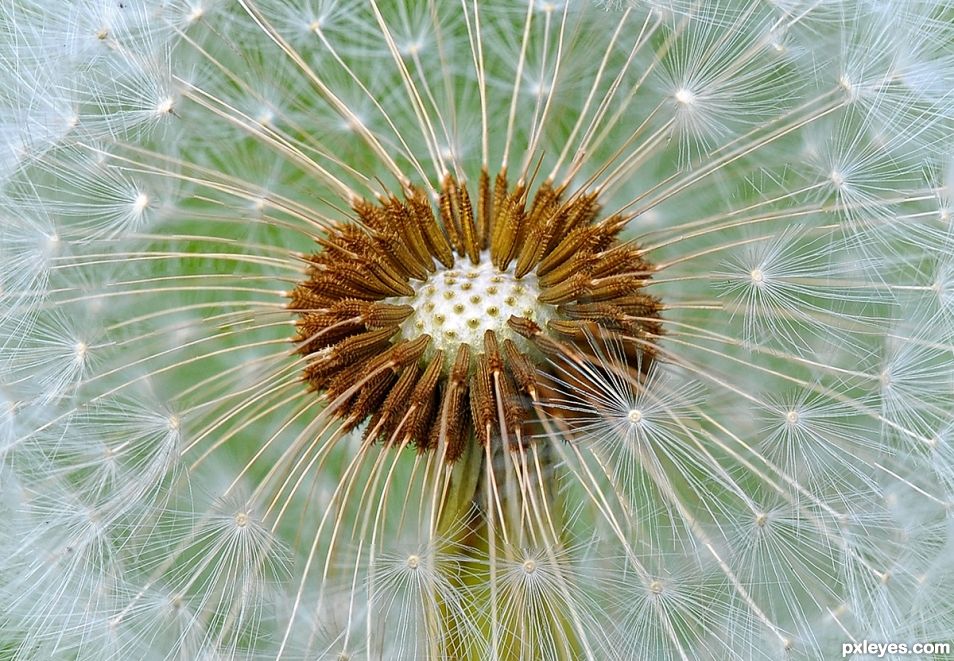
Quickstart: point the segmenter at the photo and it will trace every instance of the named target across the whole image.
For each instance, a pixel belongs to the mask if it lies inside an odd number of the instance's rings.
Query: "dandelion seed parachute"
[[[849,640],[944,640],[954,629],[950,507],[954,400],[950,281],[952,144],[952,9],[946,1],[663,0],[658,2],[390,3],[352,0],[82,1],[66,11],[16,0],[0,12],[0,255],[0,658],[827,659]]]

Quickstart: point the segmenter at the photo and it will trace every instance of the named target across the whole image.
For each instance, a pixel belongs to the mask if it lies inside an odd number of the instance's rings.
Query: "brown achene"
[[[482,171],[475,206],[465,183],[447,175],[434,206],[422,189],[409,185],[401,198],[391,195],[352,204],[358,221],[334,226],[318,241],[323,249],[307,257],[306,277],[289,295],[289,308],[297,313],[297,352],[307,358],[302,380],[325,397],[347,431],[368,420],[364,439],[395,446],[413,445],[421,451],[440,451],[447,462],[456,462],[471,439],[483,444],[505,440],[513,446],[526,442],[551,389],[547,382],[557,358],[579,370],[603,370],[598,344],[609,340],[621,348],[632,374],[645,373],[654,357],[653,345],[661,334],[661,301],[643,291],[654,270],[637,245],[618,239],[626,220],[618,215],[601,218],[597,194],[542,183],[530,199],[528,187],[521,183],[510,189],[505,172],[498,174],[491,189],[489,174]],[[438,342],[408,321],[418,312],[412,302],[430,277],[457,267],[479,267],[503,274],[522,292],[532,278],[536,304],[551,311],[535,320],[532,315],[514,314],[492,318],[500,311],[491,307],[483,319],[470,319],[473,328],[489,323],[476,347],[459,340],[452,329]],[[444,314],[434,314],[436,328],[447,319]],[[481,302],[479,290],[469,300]]]

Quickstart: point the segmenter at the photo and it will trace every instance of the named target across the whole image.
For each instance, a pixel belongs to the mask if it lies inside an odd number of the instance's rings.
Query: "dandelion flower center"
[[[685,106],[692,105],[695,101],[695,94],[690,90],[686,88],[681,88],[675,92],[675,98],[677,102]]]
[[[548,395],[539,378],[558,362],[570,361],[576,368],[601,371],[606,341],[620,347],[628,369],[648,370],[661,329],[659,300],[642,291],[655,271],[638,246],[619,237],[626,220],[618,214],[602,218],[597,194],[545,181],[533,193],[523,180],[511,187],[504,171],[493,180],[482,170],[473,200],[466,183],[448,175],[435,195],[407,184],[401,195],[381,194],[376,201],[351,200],[356,221],[332,226],[318,242],[323,249],[308,257],[306,277],[290,294],[289,308],[298,315],[296,342],[306,361],[303,377],[348,431],[366,423],[365,438],[387,445],[437,451],[449,463],[461,457],[471,439],[485,446],[496,441],[522,448]]]

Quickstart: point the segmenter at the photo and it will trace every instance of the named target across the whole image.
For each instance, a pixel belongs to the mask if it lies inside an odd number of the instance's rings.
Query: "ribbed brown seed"
[[[501,270],[507,270],[510,264],[520,249],[523,237],[525,189],[521,183],[504,201],[503,207],[494,220],[501,228],[494,243],[491,247],[491,252],[495,266]]]
[[[527,318],[513,315],[506,321],[509,327],[523,337],[531,340],[542,331],[541,327],[533,321]]]
[[[304,378],[313,390],[324,390],[329,400],[334,400],[348,388],[348,384],[353,383],[355,378],[359,378],[361,371],[365,369],[363,365],[351,366],[346,369],[338,369],[328,362],[312,362],[304,369]],[[342,389],[341,384],[344,384]]]
[[[647,301],[644,305],[643,312],[637,315],[631,314],[623,307],[616,304],[617,299],[612,299],[611,303],[604,302],[568,304],[559,306],[560,313],[572,320],[586,320],[596,322],[602,326],[614,330],[622,330],[630,333],[641,334],[647,333],[657,335],[661,332],[661,325],[655,320],[659,318],[658,308],[652,307],[652,301]]]
[[[536,272],[538,276],[543,276],[569,259],[588,244],[592,242],[599,229],[592,227],[581,227],[570,232],[539,262]]]
[[[565,357],[566,353],[563,346],[544,333],[540,326],[531,320],[521,317],[511,316],[508,321],[508,325],[516,332],[520,335],[530,340],[534,345],[537,348],[546,355],[555,358]]]
[[[482,168],[479,179],[478,188],[477,231],[480,249],[484,250],[488,247],[491,235],[491,222],[493,209],[490,188],[490,180],[489,175],[486,169]]]
[[[638,273],[645,277],[649,275],[646,262],[642,258],[641,251],[635,248],[628,247],[615,247],[598,255],[593,270],[594,277],[599,277],[626,272],[631,273]]]
[[[424,277],[427,272],[408,251],[401,238],[389,227],[385,221],[381,220],[381,229],[369,225],[365,231],[356,226],[347,226],[337,229],[319,242],[327,250],[312,257],[313,261],[327,264],[340,269],[343,264],[365,261],[371,262],[390,279],[406,284],[409,276]],[[378,209],[374,216],[384,217],[383,211]]]
[[[341,265],[319,264],[312,267],[309,287],[314,291],[322,294],[340,297],[347,296],[347,292],[355,292],[355,297],[368,299],[375,298],[383,298],[387,296],[400,296],[402,291],[407,289],[407,285],[394,287],[387,284],[370,269],[369,258],[360,263],[350,262],[345,269]]]
[[[492,201],[488,242],[490,249],[493,263],[497,266],[497,261],[496,252],[501,241],[500,235],[503,230],[504,226],[501,220],[505,211],[505,206],[508,199],[508,190],[509,186],[507,181],[506,170],[504,169],[499,173],[495,179]]]
[[[320,315],[323,322],[328,324],[347,319],[356,317],[363,318],[375,303],[366,300],[345,298],[335,302],[325,311]]]
[[[360,329],[360,321],[349,323],[328,324],[316,314],[302,319],[297,322],[297,332],[293,342],[299,345],[296,350],[297,354],[308,355],[335,344],[354,333],[356,329]]]
[[[378,442],[389,444],[400,441],[401,434],[392,439],[408,412],[408,400],[417,382],[421,369],[416,365],[408,365],[402,372],[378,411],[371,416],[365,431],[365,441],[372,438]]]
[[[369,305],[363,316],[365,325],[369,328],[380,328],[397,325],[404,321],[414,312],[414,308],[409,305],[396,305],[379,302],[375,302]]]
[[[520,436],[523,417],[520,408],[519,399],[507,373],[496,335],[493,331],[487,330],[484,336],[484,354],[482,358],[485,362],[490,382],[491,403],[494,408],[491,416],[494,426],[498,427],[503,424],[508,433]],[[501,409],[503,413],[503,420],[499,420]],[[510,443],[516,443],[518,439],[514,438]]]
[[[458,190],[458,204],[462,235],[465,252],[473,265],[478,265],[480,258],[480,250],[478,232],[474,217],[474,212],[471,200],[465,183],[461,183]]]
[[[403,438],[413,440],[420,450],[426,449],[428,438],[427,432],[432,424],[435,411],[438,393],[438,385],[443,366],[443,352],[438,350],[425,369],[410,397],[410,408],[413,409],[409,414],[403,433]]]
[[[574,302],[558,305],[558,312],[570,319],[588,319],[592,320],[609,319],[615,319],[625,315],[625,311],[612,303],[599,302],[595,303],[584,303]]]
[[[491,376],[486,355],[478,355],[475,372],[472,378],[470,396],[470,407],[478,442],[484,444],[494,437],[496,416],[495,404],[493,396]]]
[[[504,423],[510,437],[510,445],[513,450],[522,445],[524,434],[524,422],[526,418],[526,410],[522,401],[516,390],[509,374],[504,370],[495,375],[496,390],[495,391],[500,400],[504,418]]]
[[[377,374],[394,374],[398,366],[393,359],[394,355],[401,345],[398,345],[382,353],[360,359],[351,364],[339,369],[332,365],[327,372],[327,381],[324,387],[330,399],[335,399],[366,378],[370,384],[375,379]],[[342,403],[342,408],[346,408],[360,395],[361,389],[347,401]]]
[[[306,323],[324,327],[347,321],[352,321],[356,324],[364,323],[370,311],[376,307],[402,312],[406,309],[413,310],[408,306],[395,306],[361,299],[349,298],[335,300],[329,305],[324,305],[320,308],[310,311],[302,316],[299,322],[302,326]]]
[[[547,288],[556,286],[560,284],[568,278],[582,271],[591,272],[598,258],[593,254],[580,250],[560,265],[544,275],[539,277],[538,282],[542,288]]]
[[[559,217],[565,212],[560,203],[562,190],[554,189],[551,181],[545,181],[537,191],[527,217],[527,228],[526,235],[520,250],[515,267],[515,275],[519,278],[529,273],[545,254],[549,241],[557,226]]]
[[[491,373],[502,371],[504,366],[503,360],[499,348],[499,344],[495,332],[491,330],[487,330],[484,335],[483,339],[484,343],[484,351],[489,369]]]
[[[613,244],[615,237],[614,232],[610,230],[606,223],[601,223],[596,225],[579,227],[566,234],[561,234],[557,236],[564,236],[553,249],[541,262],[536,272],[541,275],[547,272],[560,263],[564,261],[578,251],[585,254],[594,254],[606,249]]]
[[[549,321],[547,325],[548,329],[559,335],[576,340],[580,342],[586,342],[588,337],[587,332],[597,326],[594,320],[588,319],[560,320],[555,319]]]
[[[329,362],[337,366],[341,366],[353,363],[361,358],[372,354],[385,345],[398,330],[397,326],[393,326],[368,331],[351,336],[334,345]]]
[[[396,208],[392,208],[392,202],[397,200],[393,196],[382,202],[383,207],[378,207],[365,200],[359,200],[352,206],[360,220],[368,227],[375,231],[379,245],[384,246],[384,255],[393,255],[393,259],[407,275],[419,279],[426,278],[429,270],[427,262],[420,257],[405,241],[407,234],[403,235],[394,231],[392,227],[392,222],[402,222],[402,218],[407,218],[406,213]],[[404,225],[409,226],[411,222],[404,220]],[[396,217],[389,219],[389,214]]]
[[[384,199],[383,206],[387,221],[387,236],[397,238],[403,244],[407,246],[407,250],[413,255],[416,264],[427,271],[433,272],[433,261],[421,228],[418,223],[414,220],[412,212],[407,205],[393,195]]]
[[[434,271],[433,260],[420,256],[428,252],[420,247],[416,248],[407,241],[409,234],[402,234],[392,226],[390,222],[384,222],[376,232],[375,239],[375,252],[394,256],[395,261],[401,264],[410,277],[418,279],[426,278],[429,272]],[[381,215],[389,213],[386,209]]]
[[[594,301],[610,300],[640,289],[646,284],[646,277],[640,274],[623,273],[623,274],[591,279],[587,287],[587,296]]]
[[[306,382],[311,390],[318,391],[323,390],[325,386],[335,372],[334,368],[326,361],[311,361],[304,369],[302,375],[302,380]],[[324,350],[330,353],[330,347]]]
[[[409,275],[408,270],[398,263],[397,258],[392,254],[384,246],[375,240],[373,248],[366,249],[366,257],[380,276],[388,281],[399,285],[408,286]]]
[[[580,227],[589,226],[596,217],[600,210],[600,206],[597,201],[597,193],[581,193],[577,195],[567,203],[567,208],[566,212],[562,217],[562,221],[558,230],[559,234],[563,235]]]
[[[408,204],[416,221],[421,229],[433,256],[437,258],[447,269],[454,265],[454,261],[451,246],[444,232],[437,223],[431,206],[424,193],[420,191],[408,198]]]
[[[304,284],[298,284],[289,295],[288,309],[298,311],[304,311],[321,309],[326,307],[329,299],[312,291]]]
[[[395,373],[390,370],[385,370],[373,376],[358,392],[347,406],[350,423],[345,427],[345,431],[350,431],[358,426],[369,416],[379,409],[381,404],[387,395],[395,379]]]
[[[641,294],[619,297],[613,300],[613,304],[617,306],[631,316],[638,316],[645,317],[654,316],[658,317],[661,313],[662,309],[662,304],[660,299],[654,296]]]
[[[450,375],[450,383],[460,386],[466,386],[467,380],[469,374],[471,358],[471,350],[469,344],[463,343],[458,347],[457,354]]]
[[[456,190],[456,184],[452,176],[449,173],[445,178],[443,186],[439,198],[439,206],[441,218],[446,232],[452,246],[457,253],[461,255],[465,254],[465,249],[455,207],[457,191]]]
[[[390,329],[390,334],[394,333],[401,322],[413,313],[413,308],[406,305],[395,305],[378,302],[371,302],[358,299],[342,299],[325,310],[309,313],[298,320],[295,342],[305,343],[295,351],[300,354],[309,354],[336,343],[363,330],[380,329]]]
[[[504,339],[503,348],[504,354],[508,366],[520,391],[528,395],[533,396],[537,389],[538,374],[537,370],[524,353],[519,350],[512,340],[508,339]]]
[[[316,360],[312,362],[305,368],[303,377],[312,389],[337,388],[336,392],[341,393],[358,380],[379,370],[397,371],[419,360],[430,341],[430,336],[424,335],[413,340],[396,343],[383,352],[367,360],[361,361],[347,369],[338,369],[332,362]],[[324,351],[328,356],[333,349],[329,348]]]
[[[335,302],[327,308],[309,313],[304,319],[309,320],[314,319],[316,323],[326,326],[344,321],[353,320],[357,323],[363,323],[380,327],[384,325],[390,326],[399,323],[413,312],[412,306],[387,304],[383,302],[346,298]],[[372,319],[376,320],[377,324],[373,323]]]
[[[317,353],[308,354],[312,358],[305,370],[306,379],[315,387],[323,387],[332,377],[338,381],[342,375],[349,375],[348,370],[353,369],[375,354],[388,343],[389,339],[399,330],[396,326],[365,332],[349,336]],[[356,380],[363,375],[360,371],[347,377]]]
[[[367,257],[361,264],[351,264],[349,269],[340,269],[334,274],[342,281],[374,297],[401,296],[413,294],[413,289],[402,283],[394,286],[389,283],[387,276],[377,269]]]
[[[311,275],[309,282],[309,287],[315,294],[328,298],[361,298],[369,300],[380,297],[377,294],[370,292],[347,281],[337,274],[323,272]]]
[[[427,335],[422,335],[412,340],[407,340],[393,346],[384,356],[396,366],[403,366],[419,360],[430,343],[431,337]]]
[[[446,445],[445,458],[447,462],[454,462],[463,454],[465,438],[464,434],[470,431],[467,423],[468,383],[471,358],[469,345],[461,343],[444,392],[441,406],[433,424],[428,444],[433,450],[440,443],[442,433]]]
[[[535,225],[545,222],[551,214],[553,209],[560,203],[560,192],[554,188],[551,181],[548,180],[543,182],[537,190],[531,203],[527,216],[528,222]]]
[[[343,265],[350,266],[376,260],[389,261],[384,270],[395,271],[392,279],[402,282],[407,282],[407,274],[396,261],[389,260],[381,243],[356,227],[348,226],[328,232],[328,235],[318,240],[318,244],[324,248],[323,252],[307,257],[310,264],[308,272],[313,277],[328,273],[334,273],[342,270]],[[310,286],[312,282],[306,281],[304,286]]]
[[[534,224],[528,223],[528,227],[526,235],[522,242],[520,252],[517,256],[517,261],[514,268],[514,273],[517,278],[521,278],[531,271],[535,264],[536,254],[536,249],[544,239],[544,233],[547,227],[543,224]]]
[[[392,274],[388,268],[386,260],[376,255],[372,255],[367,257],[368,268],[374,276],[396,296],[414,296],[415,290],[408,283],[407,279],[400,279]]]
[[[553,286],[542,290],[538,298],[542,302],[550,304],[557,304],[577,299],[584,295],[588,294],[591,278],[586,271],[576,273]]]
[[[307,259],[314,264],[332,262],[338,259],[350,260],[359,260],[365,252],[366,240],[370,240],[369,236],[357,226],[347,225],[328,230],[328,234],[315,240],[324,249],[322,252],[310,255]],[[376,215],[381,212],[375,208],[373,212],[369,210],[369,215]],[[364,219],[359,212],[359,219]]]

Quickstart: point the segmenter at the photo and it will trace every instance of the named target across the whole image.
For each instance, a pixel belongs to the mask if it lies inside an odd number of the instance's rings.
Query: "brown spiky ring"
[[[376,203],[361,200],[352,205],[357,221],[336,226],[318,241],[323,249],[309,256],[306,277],[290,294],[289,306],[298,316],[296,342],[307,363],[302,376],[312,389],[323,394],[348,431],[367,421],[364,438],[388,445],[413,445],[422,451],[439,451],[447,462],[457,461],[472,438],[483,445],[502,438],[512,445],[526,442],[540,406],[546,406],[547,378],[557,357],[582,370],[602,370],[599,343],[613,341],[633,373],[644,373],[653,359],[655,343],[661,333],[661,301],[643,291],[654,270],[637,245],[618,238],[625,220],[617,214],[602,219],[596,194],[543,183],[529,201],[527,186],[519,182],[511,191],[505,172],[497,175],[492,191],[486,170],[480,176],[476,210],[465,184],[448,175],[434,206],[421,188],[407,186],[403,198],[382,195]]]

